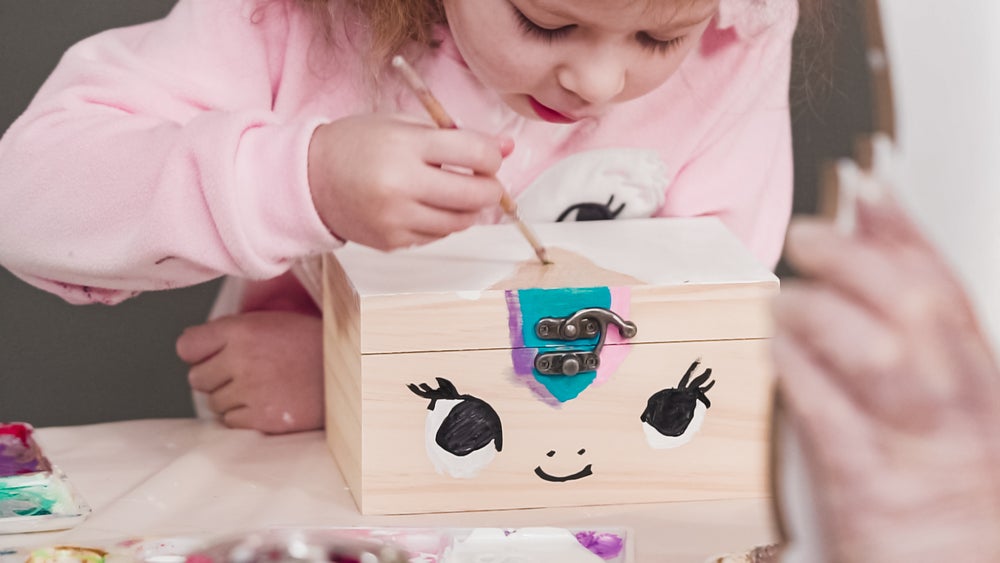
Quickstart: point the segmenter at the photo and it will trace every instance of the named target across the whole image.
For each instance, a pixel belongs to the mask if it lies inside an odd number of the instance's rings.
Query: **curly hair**
[[[427,49],[434,45],[433,26],[447,22],[441,0],[347,0],[348,5],[358,12],[367,23],[369,31],[368,64],[376,76],[393,55],[406,49],[419,48]],[[831,21],[831,3],[827,0],[799,0],[800,10],[799,36],[807,38],[798,42],[806,46],[803,50],[804,57],[799,57],[797,64],[806,65],[821,76],[826,65],[824,59],[829,52],[828,37],[825,28]],[[315,13],[324,25],[329,25],[329,10],[334,0],[296,0]]]
[[[349,0],[348,4],[362,16],[368,25],[370,42],[367,61],[376,73],[398,52],[414,46],[428,48],[434,45],[433,27],[446,22],[441,0]],[[332,0],[298,0],[304,5],[318,15],[325,25],[329,25],[329,11]]]

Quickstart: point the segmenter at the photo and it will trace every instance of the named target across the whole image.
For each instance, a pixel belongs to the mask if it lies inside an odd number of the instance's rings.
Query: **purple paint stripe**
[[[520,302],[516,291],[510,290],[505,290],[505,296],[508,312],[508,321],[511,344],[513,348],[523,348],[525,344],[522,329],[522,322],[520,308]]]
[[[519,297],[516,290],[505,290],[505,296],[508,312],[508,322],[511,345],[511,359],[516,380],[525,385],[544,403],[554,407],[561,407],[561,402],[540,382],[534,377],[534,361],[537,351],[525,347],[522,316]]]

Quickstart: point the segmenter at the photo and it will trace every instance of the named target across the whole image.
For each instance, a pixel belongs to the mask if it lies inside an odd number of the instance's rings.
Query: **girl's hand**
[[[260,311],[225,317],[185,330],[177,341],[177,352],[181,359],[190,365],[189,381],[193,389],[209,394],[209,406],[227,426],[237,428],[252,428],[268,434],[277,434],[323,428],[325,418],[322,351],[322,320],[314,316],[282,311]]]
[[[309,149],[309,183],[316,208],[328,228],[341,238],[383,250],[428,243],[477,223],[482,211],[498,205],[504,189],[495,177],[503,158],[513,149],[513,142],[470,131],[450,129],[443,130],[395,117],[371,114],[348,117],[316,128]],[[453,168],[468,170],[474,174],[455,172]],[[442,169],[442,165],[451,166],[452,170]]]
[[[1000,373],[963,289],[941,257],[893,201],[860,206],[857,235],[845,236],[823,221],[797,221],[791,229],[785,252],[804,280],[785,284],[775,306],[777,325],[773,351],[781,385],[793,419],[805,437],[805,451],[810,460],[825,547],[829,561],[1000,561],[1000,428]]]

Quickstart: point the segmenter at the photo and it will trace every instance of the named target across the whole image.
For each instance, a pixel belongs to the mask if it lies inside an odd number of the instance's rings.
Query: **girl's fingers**
[[[176,342],[176,351],[181,360],[189,364],[197,364],[205,361],[219,353],[224,349],[226,341],[225,334],[218,322],[211,322],[194,326],[184,330]]]
[[[234,382],[230,382],[217,389],[209,395],[208,403],[212,411],[222,415],[234,409],[246,406],[243,395],[238,385]]]
[[[422,204],[444,210],[458,212],[476,212],[498,206],[504,189],[496,178],[489,176],[475,176],[434,168],[429,175],[421,180],[421,184],[415,190],[414,199]]]
[[[452,233],[464,230],[476,224],[480,218],[480,212],[455,212],[423,206],[414,211],[410,225],[411,230],[414,236],[423,237],[441,238]]]
[[[221,369],[221,362],[212,361],[217,357],[213,356],[212,358],[201,363],[195,365],[188,371],[188,379],[189,383],[194,390],[200,391],[206,393],[213,393],[220,388],[232,381],[232,377],[228,371]]]
[[[252,414],[250,409],[244,405],[227,411],[221,415],[223,424],[230,428],[251,429],[255,428]]]
[[[467,169],[476,175],[492,176],[496,174],[502,163],[505,149],[509,150],[504,141],[495,137],[467,130],[448,129],[436,131],[428,137],[428,141],[423,148],[423,157],[426,162],[436,165],[445,165]]]

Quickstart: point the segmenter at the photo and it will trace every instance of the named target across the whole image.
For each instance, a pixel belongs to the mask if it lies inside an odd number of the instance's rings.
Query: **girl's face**
[[[560,123],[568,123],[602,114],[612,105],[639,97],[660,86],[675,72],[689,52],[695,47],[718,8],[718,0],[443,0],[450,28],[460,52],[473,73],[487,86],[497,91],[511,108],[526,117]]]

